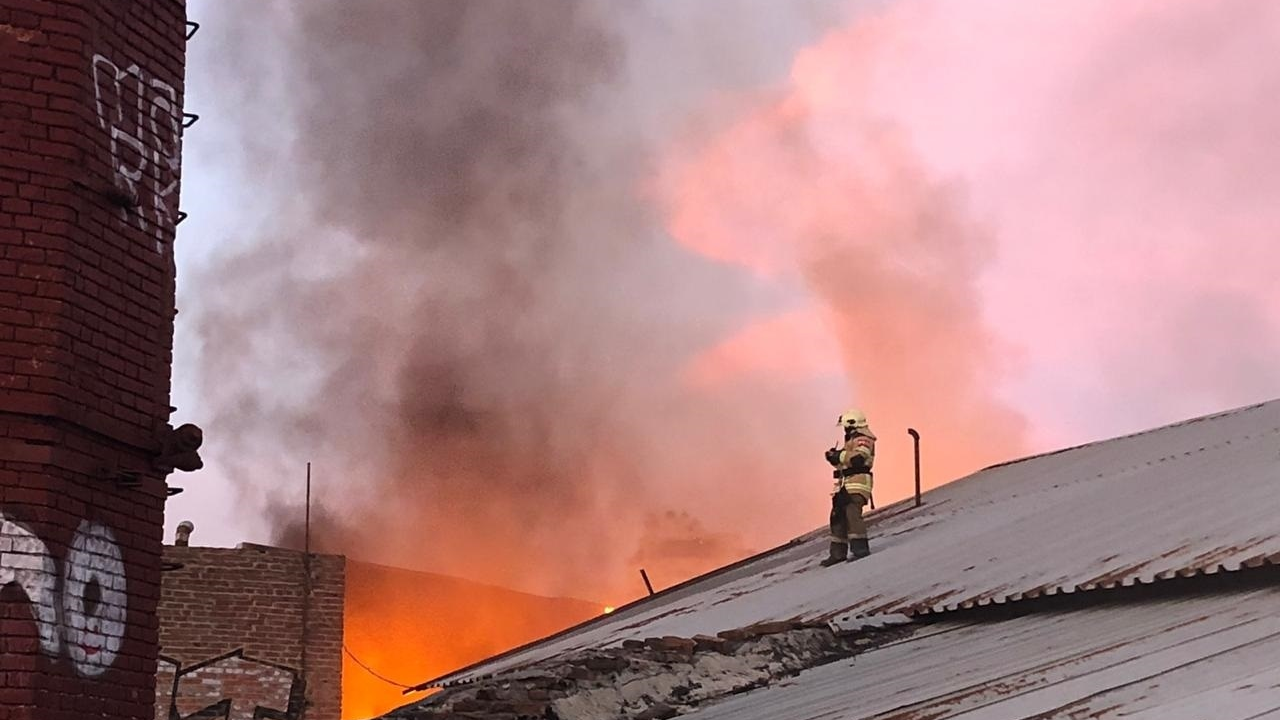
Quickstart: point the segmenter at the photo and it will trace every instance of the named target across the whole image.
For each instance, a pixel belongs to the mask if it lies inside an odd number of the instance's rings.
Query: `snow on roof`
[[[1035,597],[1237,569],[1280,561],[1280,401],[1274,401],[1122,437],[992,467],[927,493],[920,509],[905,501],[871,514],[872,556],[828,569],[817,565],[826,545],[825,531],[815,531],[784,546],[677,587],[570,630],[427,683],[431,685],[454,684],[521,667],[569,650],[616,645],[629,638],[707,633],[773,620],[823,620],[844,629],[886,617],[933,613]]]

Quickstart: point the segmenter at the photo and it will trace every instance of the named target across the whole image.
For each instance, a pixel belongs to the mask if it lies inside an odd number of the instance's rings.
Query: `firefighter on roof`
[[[862,514],[863,506],[870,501],[872,490],[872,467],[874,460],[875,438],[863,413],[854,408],[839,416],[838,424],[844,431],[844,444],[827,450],[826,459],[833,467],[834,484],[830,520],[831,539],[829,557],[821,562],[824,567],[847,560],[855,560],[870,554],[865,521]]]

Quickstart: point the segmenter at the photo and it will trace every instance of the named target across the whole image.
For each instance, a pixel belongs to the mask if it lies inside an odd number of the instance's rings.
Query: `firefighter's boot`
[[[829,557],[820,562],[821,566],[826,567],[834,565],[845,561],[848,553],[848,544],[839,542],[830,542]]]
[[[870,553],[869,543],[867,538],[855,538],[850,540],[850,552],[848,560],[853,561],[868,556]]]

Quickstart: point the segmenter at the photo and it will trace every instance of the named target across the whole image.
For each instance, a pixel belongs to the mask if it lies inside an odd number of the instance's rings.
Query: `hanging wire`
[[[368,665],[355,656],[344,642],[343,647],[344,653],[354,662],[374,677],[386,683],[399,688],[407,690],[413,690],[414,686],[398,682],[390,679],[374,670]]]

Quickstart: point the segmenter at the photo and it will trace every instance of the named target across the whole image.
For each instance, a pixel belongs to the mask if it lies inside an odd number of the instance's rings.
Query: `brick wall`
[[[310,704],[304,716],[309,720],[337,720],[340,716],[345,568],[342,556],[312,555],[312,597],[307,619],[306,683],[295,682],[303,676],[303,554],[294,551],[246,544],[234,549],[165,546],[164,561],[183,566],[164,574],[159,614],[162,659],[155,720],[168,720],[171,700],[182,718],[214,706],[225,707],[229,713],[217,712],[218,718],[253,720],[258,709],[275,711],[288,720],[302,719],[303,687]]]
[[[161,533],[168,472],[161,451],[168,429],[175,275],[172,249],[177,213],[185,42],[185,8],[182,0],[5,0],[0,5],[0,647],[0,718],[7,720],[141,720],[152,717],[157,637],[155,610],[160,590]]]

